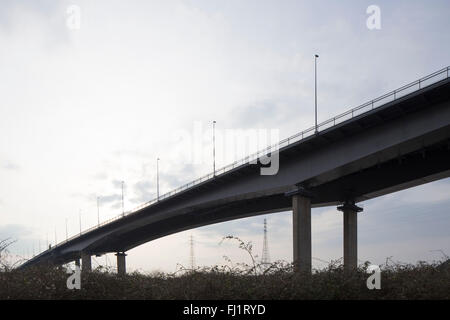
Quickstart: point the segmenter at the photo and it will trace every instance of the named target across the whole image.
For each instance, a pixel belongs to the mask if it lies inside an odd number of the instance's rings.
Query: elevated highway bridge
[[[449,66],[371,101],[288,138],[278,144],[181,187],[111,221],[106,222],[58,244],[22,264],[21,268],[41,263],[62,264],[82,260],[83,270],[91,270],[91,256],[113,252],[117,253],[118,273],[125,273],[125,252],[144,243],[181,231],[230,220],[270,213],[293,210],[293,256],[296,269],[303,272],[311,272],[311,207],[335,206],[343,212],[344,234],[344,267],[350,269],[357,267],[357,215],[362,209],[356,205],[362,201],[450,176],[450,89]],[[266,154],[279,155],[279,172],[274,175],[261,175],[261,163],[252,164],[253,160]]]

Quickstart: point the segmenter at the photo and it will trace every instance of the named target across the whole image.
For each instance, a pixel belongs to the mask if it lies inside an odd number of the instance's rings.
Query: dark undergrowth
[[[280,262],[269,264],[257,264],[251,255],[251,247],[239,240],[241,249],[247,250],[252,258],[250,265],[238,264],[232,267],[226,266],[206,267],[193,270],[188,270],[181,267],[178,272],[172,274],[164,273],[144,274],[135,272],[122,276],[104,268],[98,268],[93,271],[81,275],[81,289],[68,290],[66,283],[69,275],[64,267],[44,266],[32,267],[22,270],[3,266],[0,270],[0,299],[165,299],[169,300],[176,299],[190,300],[201,299],[334,299],[342,300],[357,299],[450,299],[450,260],[430,263],[420,262],[414,265],[388,262],[381,267],[381,289],[369,290],[366,283],[371,274],[367,272],[369,262],[365,263],[353,272],[345,272],[340,262],[335,262],[320,270],[316,270],[310,275],[304,275],[293,272],[291,264]]]
[[[381,290],[369,290],[365,284],[369,275],[364,266],[351,273],[344,272],[341,266],[330,266],[309,276],[293,273],[290,266],[274,264],[268,273],[255,275],[220,267],[208,268],[176,275],[172,274],[161,274],[146,275],[138,273],[132,273],[125,276],[118,276],[114,273],[96,270],[81,276],[81,290],[68,290],[66,284],[68,275],[63,268],[44,266],[22,270],[12,270],[0,272],[0,299],[174,299],[450,299],[450,267],[448,261],[443,263],[420,263],[416,265],[397,265],[381,268]]]

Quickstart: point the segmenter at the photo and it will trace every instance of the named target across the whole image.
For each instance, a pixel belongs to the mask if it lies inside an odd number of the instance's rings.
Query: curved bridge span
[[[263,214],[293,210],[294,263],[298,271],[311,272],[311,207],[338,205],[344,216],[344,264],[346,268],[355,268],[357,263],[357,213],[362,210],[355,204],[362,201],[450,176],[450,89],[449,66],[435,73],[324,122],[316,128],[311,128],[283,141],[276,147],[263,151],[255,157],[268,153],[279,155],[279,172],[275,175],[260,175],[260,164],[252,164],[246,159],[180,188],[129,213],[69,239],[25,262],[21,268],[45,262],[55,264],[62,264],[82,259],[84,270],[90,270],[90,256],[117,252],[119,273],[125,273],[125,252],[146,242],[181,231],[225,221]]]

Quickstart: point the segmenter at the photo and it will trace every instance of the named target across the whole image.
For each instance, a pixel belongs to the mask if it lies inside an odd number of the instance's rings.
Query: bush
[[[66,286],[68,275],[64,267],[59,266],[43,265],[22,270],[3,268],[0,272],[0,299],[174,299],[191,300],[200,299],[228,299],[232,300],[251,299],[265,300],[270,299],[450,299],[450,260],[430,263],[420,262],[415,265],[395,263],[387,264],[381,267],[381,290],[370,290],[366,287],[368,261],[353,272],[346,272],[337,260],[321,270],[315,270],[309,275],[294,273],[292,264],[281,261],[270,264],[258,264],[251,253],[251,246],[234,237],[227,237],[223,240],[238,240],[241,248],[247,251],[252,258],[252,265],[238,264],[232,268],[226,265],[200,268],[192,270],[180,266],[178,271],[172,274],[159,272],[147,275],[135,272],[122,276],[100,267],[89,273],[81,273],[81,290],[69,290]]]

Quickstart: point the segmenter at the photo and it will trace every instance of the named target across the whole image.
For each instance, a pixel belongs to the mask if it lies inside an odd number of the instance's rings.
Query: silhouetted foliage
[[[366,281],[369,275],[363,266],[353,273],[344,272],[341,265],[332,265],[322,270],[317,270],[310,276],[293,273],[290,265],[278,262],[273,264],[269,271],[257,275],[223,266],[218,266],[173,274],[160,273],[148,275],[133,273],[120,277],[113,273],[98,270],[82,275],[81,290],[70,290],[65,286],[68,275],[62,267],[43,266],[20,270],[11,270],[0,272],[0,299],[450,299],[450,270],[449,261],[441,263],[420,263],[416,265],[391,265],[382,269],[381,278],[381,290],[369,290],[366,286]]]
[[[385,265],[381,266],[381,290],[369,290],[365,284],[369,275],[367,269],[370,263],[366,262],[353,272],[345,272],[339,260],[332,262],[325,268],[315,271],[310,275],[294,274],[292,264],[281,261],[275,262],[269,265],[257,263],[251,252],[251,245],[229,235],[224,240],[237,240],[240,247],[252,256],[252,265],[240,263],[233,266],[226,265],[189,269],[180,266],[175,273],[153,273],[148,275],[135,272],[119,277],[109,269],[100,267],[91,272],[81,275],[81,290],[69,290],[66,286],[68,275],[64,267],[46,266],[31,267],[24,270],[4,269],[0,272],[0,299],[187,299],[191,300],[202,299],[373,299],[450,299],[450,260],[430,263],[420,262],[415,265],[397,263],[388,258]]]

